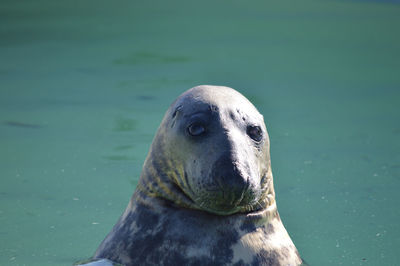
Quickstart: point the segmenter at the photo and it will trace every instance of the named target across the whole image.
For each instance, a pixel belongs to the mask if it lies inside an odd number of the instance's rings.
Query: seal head
[[[261,210],[271,204],[274,198],[269,153],[269,140],[263,117],[245,97],[236,91],[226,87],[200,86],[191,89],[182,95],[171,105],[162,122],[145,163],[140,181],[137,189],[148,196],[163,198],[182,207],[202,210],[220,215],[227,215],[237,213],[246,213]]]

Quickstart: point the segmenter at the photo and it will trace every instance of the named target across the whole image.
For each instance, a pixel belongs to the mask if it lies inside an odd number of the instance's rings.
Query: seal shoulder
[[[113,261],[118,261],[125,265],[258,265],[294,265],[293,261],[300,263],[297,252],[285,229],[277,219],[264,224],[265,220],[259,219],[250,221],[244,217],[237,216],[225,217],[212,215],[205,212],[159,206],[154,203],[152,209],[140,204],[123,219],[119,221],[96,253],[95,258],[107,258]]]

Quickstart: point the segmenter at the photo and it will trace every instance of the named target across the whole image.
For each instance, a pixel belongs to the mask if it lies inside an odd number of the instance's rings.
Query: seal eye
[[[192,136],[198,136],[204,133],[205,133],[205,128],[202,124],[198,123],[194,123],[190,125],[189,125],[187,129],[189,134]]]
[[[262,129],[258,126],[248,126],[247,129],[247,133],[253,140],[258,142],[262,140],[263,134]]]

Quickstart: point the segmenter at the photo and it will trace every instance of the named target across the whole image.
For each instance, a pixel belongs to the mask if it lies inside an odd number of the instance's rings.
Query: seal
[[[147,157],[136,189],[125,211],[94,254],[93,260],[108,260],[125,265],[300,265],[302,261],[297,250],[282,223],[276,206],[269,148],[269,139],[263,117],[251,103],[242,94],[228,87],[202,85],[191,89],[182,94],[168,109],[156,134]]]

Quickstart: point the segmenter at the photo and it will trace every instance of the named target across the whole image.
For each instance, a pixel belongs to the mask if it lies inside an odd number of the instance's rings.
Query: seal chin
[[[238,199],[234,201],[229,201],[222,197],[220,198],[214,198],[210,201],[210,196],[204,200],[197,203],[198,207],[199,205],[202,210],[215,214],[222,215],[230,215],[240,213],[247,213],[256,212],[266,208],[267,204],[266,205],[267,201],[258,198],[252,193],[245,193]]]
[[[242,214],[246,214],[258,212],[263,210],[266,207],[256,202],[255,203],[247,205],[240,205],[234,206],[227,204],[221,204],[210,206],[203,206],[203,208],[202,209],[208,212],[219,215],[225,215]]]
[[[203,210],[213,214],[222,215],[222,216],[235,214],[239,212],[240,212],[240,208],[227,205],[215,205],[213,206],[208,206],[210,207],[203,206]]]

